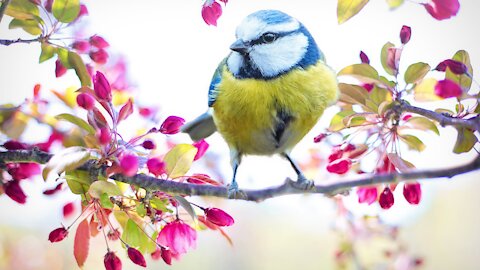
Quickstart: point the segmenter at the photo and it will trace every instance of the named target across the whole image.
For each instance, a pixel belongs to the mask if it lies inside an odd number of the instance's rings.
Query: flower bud
[[[165,163],[160,160],[161,159],[155,158],[149,158],[147,162],[147,167],[150,173],[151,173],[158,177],[160,175],[166,172],[165,169]]]
[[[209,147],[209,144],[203,139],[201,140],[196,142],[191,145],[195,146],[197,148],[197,152],[194,158],[194,160],[197,160],[201,158],[205,153]]]
[[[97,133],[97,137],[100,144],[102,145],[106,145],[110,143],[111,141],[111,136],[110,129],[107,127],[102,127]]]
[[[327,136],[327,134],[326,133],[322,133],[320,134],[315,137],[314,138],[314,143],[319,143],[324,140]]]
[[[164,134],[175,134],[179,132],[181,127],[185,122],[186,121],[182,118],[177,116],[171,116],[167,117],[160,127],[160,132]]]
[[[156,147],[155,143],[151,140],[146,140],[142,143],[142,147],[148,150],[152,150],[156,148]]]
[[[132,154],[126,154],[122,156],[120,160],[120,167],[122,168],[123,174],[125,174],[127,176],[132,176],[136,174],[138,169],[139,164],[138,163],[138,157]]]
[[[86,93],[80,93],[76,98],[77,104],[81,107],[86,110],[90,110],[94,107],[95,103],[94,103],[95,101],[93,97],[90,94]]]
[[[448,79],[438,81],[436,85],[435,84],[434,93],[438,96],[439,96],[443,98],[458,97],[462,95],[462,90],[458,84]]]
[[[362,51],[360,51],[360,56],[359,54],[361,61],[361,63],[368,64],[370,64],[370,61],[367,55]]]
[[[108,54],[104,49],[100,49],[96,51],[91,51],[89,54],[90,57],[95,63],[100,64],[104,64],[107,62],[108,58]]]
[[[137,249],[130,247],[129,247],[127,251],[128,256],[132,262],[140,266],[145,267],[146,267],[146,262],[142,253],[137,250]]]
[[[369,205],[370,205],[377,200],[378,193],[377,191],[377,187],[361,187],[357,189],[358,202],[361,203],[366,203]]]
[[[73,202],[68,202],[70,203],[65,204],[63,208],[63,217],[66,218],[67,218],[74,213],[75,209],[75,206]]]
[[[414,183],[407,183],[404,185],[403,194],[406,200],[411,204],[417,205],[420,202],[422,193],[420,183],[416,182]]]
[[[401,30],[400,33],[400,37],[402,45],[403,44],[407,44],[409,41],[411,37],[411,28],[408,26],[406,26],[404,25]]]
[[[331,173],[342,174],[346,173],[351,168],[352,162],[350,159],[346,158],[341,158],[343,159],[338,159],[333,161],[327,165],[327,171]]]
[[[89,38],[89,40],[90,44],[95,47],[99,49],[103,49],[109,46],[109,44],[103,37],[96,35],[94,35]]]
[[[67,71],[67,69],[65,67],[61,62],[61,61],[57,59],[55,63],[55,75],[57,78],[63,76]]]
[[[388,209],[392,207],[394,203],[394,197],[392,192],[389,187],[385,187],[385,188],[381,194],[380,193],[379,202],[380,206],[384,209]]]
[[[74,49],[80,53],[87,53],[90,48],[90,43],[88,41],[82,40],[77,40],[71,45],[73,49]]]
[[[468,72],[468,68],[467,67],[464,63],[451,59],[446,59],[438,64],[436,68],[434,70],[445,72],[448,66],[449,70],[455,74],[460,75],[464,74]]]
[[[104,74],[98,71],[97,71],[94,78],[94,91],[96,96],[101,100],[106,101],[110,101],[112,100],[112,96],[111,87],[108,81],[104,75]]]
[[[216,208],[209,208],[205,209],[205,215],[208,221],[209,221],[219,226],[230,226],[234,224],[234,219],[227,213],[220,209]]]
[[[122,265],[121,261],[116,255],[114,252],[108,251],[104,258],[104,265],[106,270],[120,270],[122,269]]]
[[[53,243],[56,242],[62,241],[68,234],[68,229],[67,231],[64,227],[60,227],[50,232],[49,237],[48,236],[49,241]]]
[[[209,1],[206,1],[202,8],[201,13],[203,19],[207,25],[212,25],[216,27],[218,18],[220,17],[222,13],[222,9],[219,3],[212,1],[209,4]]]
[[[11,180],[4,184],[3,189],[4,187],[5,194],[13,200],[20,204],[25,204],[26,200],[26,196],[23,191],[19,184],[19,182],[15,180]]]

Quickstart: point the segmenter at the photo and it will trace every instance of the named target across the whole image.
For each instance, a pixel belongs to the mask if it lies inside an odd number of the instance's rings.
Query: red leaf
[[[89,225],[86,219],[84,219],[79,225],[77,228],[75,237],[74,242],[74,255],[78,265],[81,269],[84,264],[88,256],[89,249],[90,231]]]
[[[133,103],[131,97],[126,104],[120,109],[118,121],[119,122],[126,119],[129,116],[133,113]]]

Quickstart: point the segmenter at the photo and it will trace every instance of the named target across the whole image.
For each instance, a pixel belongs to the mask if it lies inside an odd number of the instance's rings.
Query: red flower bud
[[[439,96],[443,98],[458,97],[462,95],[462,90],[458,84],[448,79],[438,81],[436,85],[435,84],[434,93],[438,96]]]
[[[55,75],[57,78],[63,76],[67,71],[67,69],[65,67],[61,62],[61,61],[57,59],[55,63]]]
[[[151,140],[145,140],[142,144],[142,145],[145,149],[150,150],[155,149],[156,147],[155,143]]]
[[[63,208],[63,217],[66,218],[67,218],[74,213],[75,209],[75,206],[73,202],[68,202],[70,203],[65,204]]]
[[[94,103],[95,101],[93,97],[89,94],[87,93],[79,93],[81,94],[77,95],[76,100],[78,105],[86,110],[90,110],[94,107],[95,103]]]
[[[90,57],[95,63],[100,64],[104,64],[107,62],[108,58],[108,54],[104,49],[100,49],[96,51],[91,51],[89,54]]]
[[[160,132],[164,134],[175,134],[179,132],[181,127],[185,122],[186,121],[182,118],[177,116],[171,116],[167,117],[160,127]]]
[[[447,67],[455,74],[460,75],[464,74],[468,72],[468,70],[467,66],[463,63],[462,62],[451,59],[446,59],[438,64],[435,70],[443,72],[445,72]]]
[[[417,205],[420,202],[422,193],[420,183],[416,182],[414,183],[407,183],[404,185],[403,194],[406,200],[411,204]]]
[[[222,9],[220,4],[214,1],[213,0],[210,4],[209,1],[206,1],[202,8],[201,14],[203,19],[207,25],[211,25],[216,26],[218,18],[222,15]]]
[[[110,101],[112,100],[112,96],[111,87],[108,81],[104,75],[104,74],[98,71],[97,71],[94,78],[94,91],[96,96],[101,100],[106,101]]]
[[[219,226],[230,226],[234,224],[234,219],[227,213],[220,209],[216,208],[208,208],[204,210],[207,220]]]
[[[146,267],[146,262],[142,253],[137,250],[137,249],[130,247],[129,247],[127,251],[128,256],[132,262],[140,266],[145,267]]]
[[[403,121],[407,121],[413,116],[410,114],[405,114],[402,118]]]
[[[52,8],[53,2],[55,0],[46,0],[44,4],[45,9],[49,12],[52,12]]]
[[[357,189],[358,202],[361,203],[368,203],[368,205],[370,205],[377,200],[378,193],[377,191],[377,187],[361,187]]]
[[[90,48],[90,43],[88,41],[82,40],[77,40],[71,45],[73,49],[77,50],[80,53],[86,53]]]
[[[318,143],[324,140],[327,136],[327,134],[326,133],[322,133],[318,135],[314,138],[314,143]]]
[[[172,257],[172,255],[170,249],[167,249],[162,247],[161,250],[161,256],[165,263],[169,265],[171,265]]]
[[[11,198],[13,200],[20,204],[24,204],[26,201],[26,196],[23,191],[19,184],[19,182],[15,180],[11,180],[4,184],[3,189],[4,187],[5,194]]]
[[[123,173],[127,176],[132,176],[136,174],[138,169],[139,164],[138,163],[138,157],[132,154],[126,154],[122,156],[120,160],[120,166],[122,169]]]
[[[82,4],[80,6],[80,10],[78,15],[77,18],[78,20],[81,17],[89,14],[86,5]]]
[[[100,129],[97,133],[97,137],[100,144],[102,145],[106,145],[110,143],[111,141],[111,136],[110,129],[107,127],[102,127],[104,128],[100,128]]]
[[[158,177],[160,175],[166,172],[165,169],[165,163],[160,160],[161,159],[155,158],[149,158],[147,162],[147,167],[150,173],[151,173]]]
[[[194,158],[194,160],[197,160],[201,158],[205,153],[209,147],[209,144],[203,139],[201,140],[196,142],[191,145],[195,146],[197,148],[197,152]]]
[[[63,182],[62,182],[58,184],[57,185],[56,187],[52,189],[48,189],[43,192],[43,194],[48,196],[51,195],[52,195],[60,191],[63,185]]]
[[[9,140],[3,144],[3,147],[7,149],[8,150],[23,150],[28,148],[28,145],[15,140]]]
[[[103,49],[109,46],[109,44],[103,37],[96,35],[89,37],[89,41],[91,45],[98,48],[99,49]]]
[[[343,155],[343,150],[342,150],[340,145],[338,145],[332,148],[332,153],[329,155],[328,159],[329,163],[335,160],[340,159]]]
[[[68,234],[68,229],[67,231],[64,227],[60,227],[50,232],[49,237],[48,236],[49,241],[53,243],[56,242],[62,241]]]
[[[456,15],[457,14],[460,7],[459,1],[457,0],[431,0],[427,3],[423,4],[428,13],[433,17],[438,20],[444,20]]]
[[[406,26],[404,25],[401,30],[400,33],[400,37],[402,45],[403,44],[407,44],[409,41],[411,37],[411,28],[408,26]]]
[[[41,4],[41,0],[30,0],[28,1],[36,5],[40,5]]]
[[[342,174],[346,173],[351,168],[352,162],[351,160],[346,158],[341,158],[343,159],[339,159],[335,160],[327,165],[327,171],[331,173]]]
[[[360,51],[360,56],[359,54],[361,61],[361,63],[368,64],[370,64],[370,61],[367,55],[362,51]]]
[[[36,163],[30,163],[32,162],[28,163],[22,163],[8,164],[8,172],[12,177],[13,179],[18,181],[21,180],[29,178],[35,175],[40,174],[41,170],[40,165]]]
[[[106,270],[121,270],[122,268],[122,264],[120,259],[116,256],[114,252],[108,251],[104,258],[104,265]]]
[[[380,193],[379,202],[380,206],[384,209],[388,209],[392,207],[394,203],[394,197],[392,192],[389,187],[385,187],[385,188],[381,194]]]
[[[343,149],[343,150],[345,153],[350,152],[356,149],[356,146],[350,143],[348,143]]]

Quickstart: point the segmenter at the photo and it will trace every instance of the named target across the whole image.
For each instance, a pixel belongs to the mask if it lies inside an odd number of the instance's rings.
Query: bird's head
[[[246,78],[269,79],[275,78],[297,67],[304,68],[316,63],[319,59],[323,57],[310,33],[298,20],[282,12],[275,10],[262,10],[251,14],[245,18],[237,28],[236,33],[237,40],[229,47],[232,51],[227,60],[227,64],[230,71],[238,78]]]

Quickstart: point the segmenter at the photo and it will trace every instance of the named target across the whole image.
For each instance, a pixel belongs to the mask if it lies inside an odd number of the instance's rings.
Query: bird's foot
[[[303,175],[299,175],[297,181],[292,183],[295,188],[306,191],[311,191],[315,190],[315,186],[314,181],[308,179],[304,176]]]
[[[227,185],[227,195],[229,199],[246,199],[247,197],[247,196],[244,191],[239,190],[238,185],[236,181],[233,182]]]

